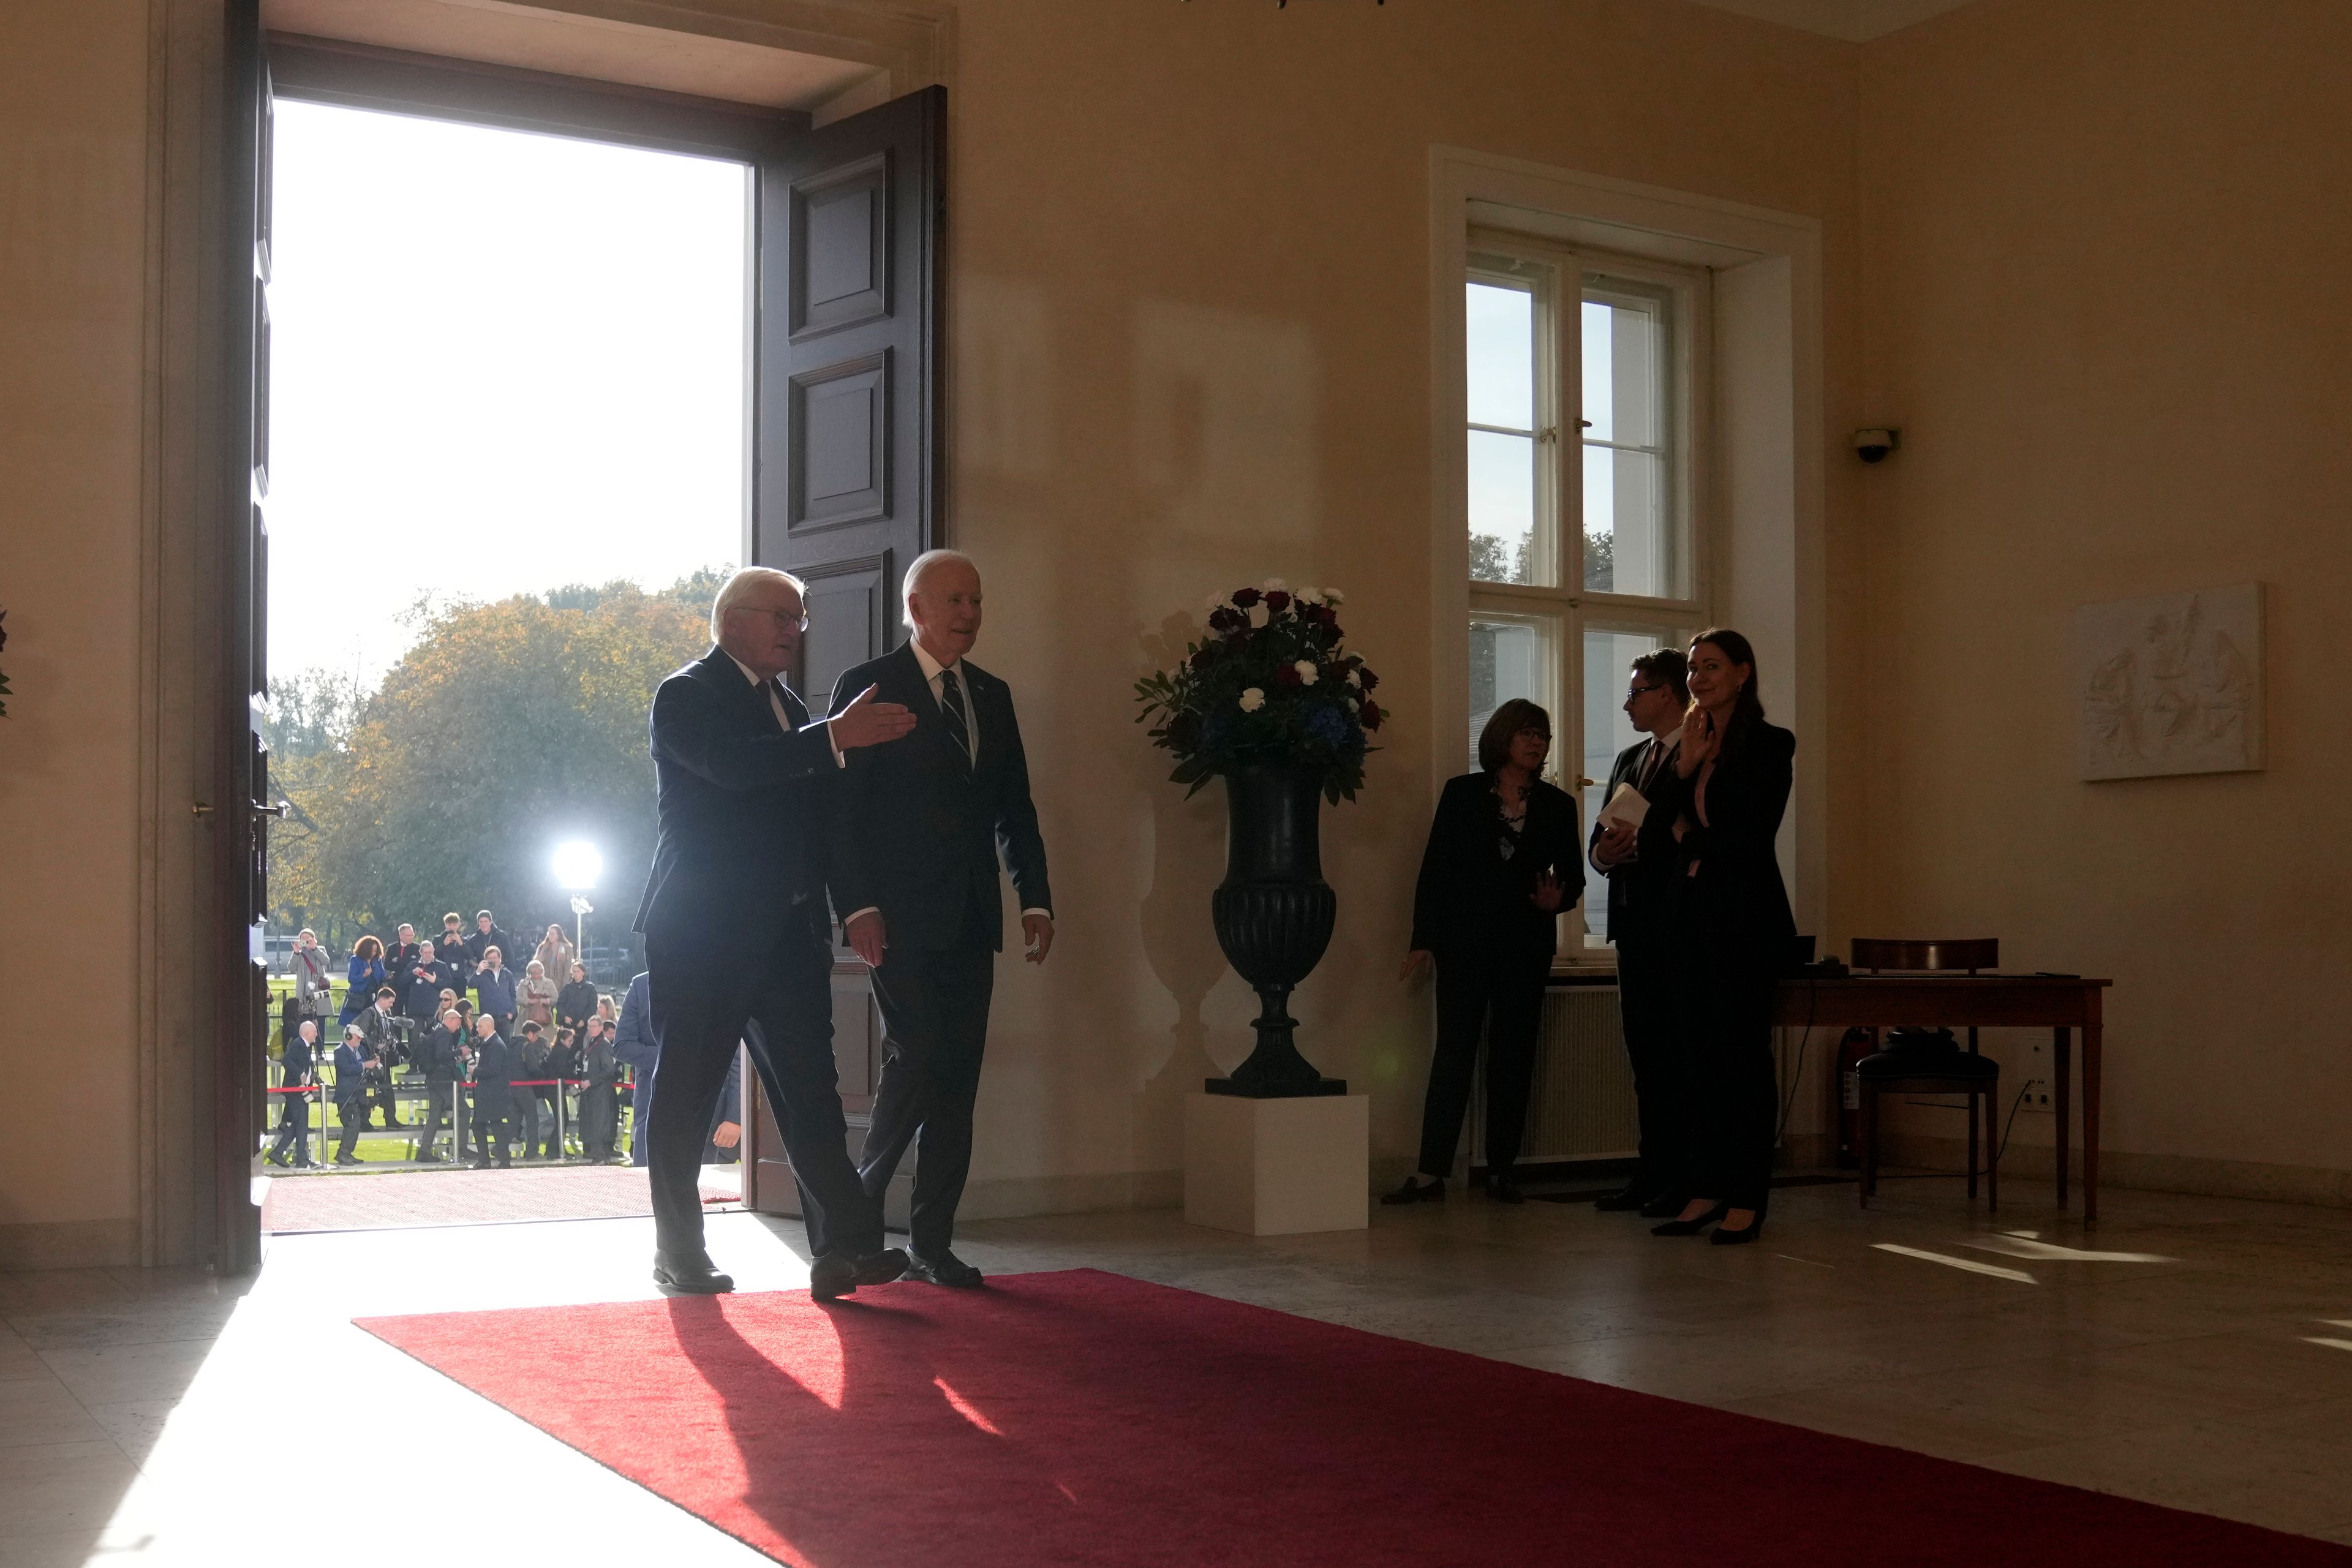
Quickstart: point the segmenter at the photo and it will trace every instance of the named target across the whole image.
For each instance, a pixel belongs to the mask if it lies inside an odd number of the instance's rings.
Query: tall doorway
[[[820,712],[835,672],[891,646],[896,573],[937,538],[938,89],[812,131],[804,115],[261,35],[245,33],[232,101],[251,102],[249,184],[230,208],[252,213],[250,483],[236,497],[250,647],[234,710],[249,734],[254,834],[243,874],[225,877],[241,947],[224,1015],[222,1259],[248,1262],[263,1230],[642,1213],[628,1078],[592,1066],[589,1036],[621,1036],[641,955],[628,927],[651,847],[653,790],[644,723],[655,683],[708,646],[707,608],[724,571],[746,560],[787,566],[810,580],[803,689]],[[509,1032],[537,1077],[489,1110],[429,1047],[448,1009],[467,1034],[514,987]],[[757,1200],[764,1117],[754,1080],[715,1130],[706,1197]],[[852,1104],[870,1087],[869,1041],[850,1030],[843,1089]],[[770,1139],[771,1188],[791,1186]]]

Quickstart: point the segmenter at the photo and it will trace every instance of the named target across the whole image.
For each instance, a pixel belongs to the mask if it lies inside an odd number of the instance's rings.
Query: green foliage
[[[1507,558],[1504,540],[1499,536],[1473,532],[1469,537],[1469,577],[1473,582],[1525,583],[1531,580],[1530,536],[1523,534]],[[1584,536],[1583,586],[1591,592],[1612,592],[1614,533],[1587,532]]]
[[[1385,715],[1370,695],[1379,679],[1359,657],[1346,651],[1335,608],[1342,599],[1338,591],[1289,593],[1278,579],[1212,603],[1205,637],[1187,647],[1184,659],[1172,670],[1153,673],[1136,682],[1139,723],[1158,721],[1148,732],[1153,742],[1178,757],[1170,778],[1196,793],[1211,779],[1254,762],[1306,763],[1322,773],[1328,800],[1353,799],[1362,782],[1368,732],[1378,730]]]
[[[268,684],[267,707],[260,731],[275,764],[335,751],[347,744],[367,697],[353,678],[314,668],[290,679],[272,678]]]
[[[654,790],[646,725],[655,686],[707,646],[708,592],[690,602],[679,588],[651,595],[626,583],[426,611],[419,638],[328,748],[285,757],[276,783],[296,811],[272,829],[273,899],[287,923],[341,918],[380,933],[404,920],[436,930],[442,910],[491,908],[518,937],[552,919],[566,921],[566,894],[551,886],[549,854],[557,840],[577,837],[595,843],[604,854],[604,883],[593,894],[603,920],[624,919],[651,851]]]

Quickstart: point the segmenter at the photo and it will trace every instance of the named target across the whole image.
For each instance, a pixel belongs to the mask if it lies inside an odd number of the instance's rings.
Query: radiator
[[[1631,1158],[1637,1151],[1638,1129],[1634,1089],[1622,1038],[1617,989],[1612,985],[1575,985],[1548,990],[1537,1043],[1527,1131],[1520,1157],[1523,1162]],[[1483,1056],[1480,1087],[1473,1100],[1473,1162],[1485,1164]]]

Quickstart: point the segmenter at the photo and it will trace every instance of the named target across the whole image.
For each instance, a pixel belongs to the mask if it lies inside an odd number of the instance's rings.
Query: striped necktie
[[[968,768],[972,761],[972,751],[961,688],[956,673],[951,669],[942,669],[940,674],[941,716],[951,738],[965,755]]]

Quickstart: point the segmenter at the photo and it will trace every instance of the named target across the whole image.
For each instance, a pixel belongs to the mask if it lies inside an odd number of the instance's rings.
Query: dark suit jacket
[[[1677,860],[1672,836],[1673,813],[1653,810],[1646,815],[1636,837],[1636,858],[1609,868],[1592,867],[1608,880],[1608,927],[1612,942],[1654,942],[1670,938],[1675,894],[1672,881]],[[1602,800],[1613,798],[1622,784],[1640,786],[1639,773],[1653,741],[1646,737],[1620,753],[1612,767]],[[1645,795],[1654,805],[1663,780],[1675,765],[1670,752]],[[1604,829],[1597,820],[1591,825],[1587,842],[1588,861]]]
[[[363,1055],[346,1042],[334,1047],[331,1060],[335,1069],[333,1098],[337,1104],[341,1105],[363,1098],[364,1082]]]
[[[1565,884],[1561,910],[1573,907],[1585,885],[1574,801],[1557,787],[1538,780],[1530,790],[1517,848],[1507,861],[1500,850],[1502,821],[1491,774],[1480,772],[1456,777],[1446,784],[1435,812],[1415,889],[1412,947],[1434,952],[1530,956],[1555,952],[1557,913],[1541,910],[1530,901],[1540,873],[1549,871]]]
[[[825,725],[810,723],[806,707],[787,689],[782,695],[793,731],[780,731],[768,700],[721,649],[715,648],[666,679],[656,691],[649,722],[657,792],[657,836],[651,870],[634,928],[656,942],[687,943],[708,952],[759,953],[772,946],[795,906],[823,894],[824,856],[836,767]]]
[[[911,644],[844,673],[834,690],[835,712],[870,685],[878,688],[876,700],[904,704],[918,717],[914,731],[898,742],[849,752],[831,882],[835,910],[843,918],[867,907],[879,908],[893,946],[937,949],[955,943],[976,900],[980,926],[993,948],[1003,950],[1003,910],[998,874],[1000,851],[1023,909],[1052,910],[1045,858],[1012,699],[1007,684],[965,659],[958,666],[978,730],[978,763],[972,766],[950,735]]]
[[[504,1038],[495,1034],[486,1040],[477,1035],[472,1044],[477,1055],[471,1079],[478,1088],[507,1088],[513,1079],[515,1064],[512,1049]]]
[[[1669,826],[1678,817],[1688,819],[1689,829],[1674,848],[1679,925],[1686,937],[1703,944],[1729,950],[1778,970],[1789,955],[1796,927],[1776,854],[1776,839],[1792,784],[1795,739],[1790,731],[1758,720],[1736,733],[1706,784],[1706,823],[1701,824],[1696,800],[1699,772],[1681,780],[1671,768],[1662,771],[1646,828],[1662,814]]]

